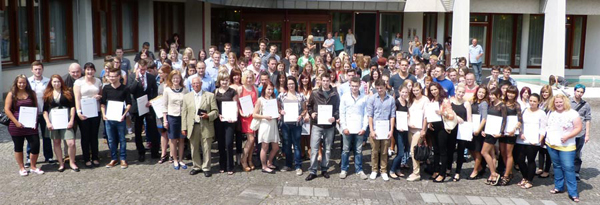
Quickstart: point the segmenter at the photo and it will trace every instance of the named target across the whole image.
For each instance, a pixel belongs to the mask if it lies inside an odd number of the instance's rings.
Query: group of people
[[[384,180],[405,178],[401,168],[413,167],[406,177],[408,181],[421,180],[421,167],[425,167],[434,182],[459,181],[467,149],[474,160],[474,169],[466,179],[472,180],[483,177],[487,169],[490,173],[485,183],[491,185],[508,185],[517,166],[523,177],[517,185],[525,189],[532,188],[535,174],[547,178],[551,164],[554,168],[555,187],[550,193],[568,192],[571,199],[578,201],[577,183],[583,144],[589,140],[590,106],[582,97],[586,87],[579,84],[574,87],[574,96],[570,99],[561,93],[553,95],[553,86],[546,85],[536,94],[526,86],[519,90],[511,76],[512,68],[493,66],[491,75],[477,85],[475,76],[467,67],[465,58],[460,60],[457,68],[447,68],[431,56],[427,62],[418,57],[403,58],[401,54],[385,58],[380,47],[373,58],[362,54],[350,55],[325,48],[314,54],[306,47],[300,57],[287,48],[282,57],[277,54],[277,46],[261,41],[257,52],[247,47],[239,58],[226,42],[223,54],[213,45],[207,52],[200,50],[196,56],[193,48],[186,48],[180,55],[177,43],[171,43],[169,52],[161,49],[156,59],[146,43],[132,65],[123,55],[122,49],[118,48],[115,56],[108,56],[99,78],[94,64],[72,64],[67,75],[43,76],[44,65],[36,61],[31,65],[32,77],[17,76],[6,98],[4,110],[10,119],[9,131],[14,143],[15,157],[23,176],[33,173],[43,174],[36,164],[40,147],[38,129],[44,138],[52,139],[53,147],[44,140],[44,153],[47,160],[52,158],[52,147],[59,163],[58,171],[64,171],[66,167],[60,145],[66,140],[69,167],[74,171],[79,171],[75,158],[75,132],[80,129],[83,161],[86,167],[100,167],[98,152],[98,134],[102,120],[112,160],[105,166],[127,168],[126,137],[128,120],[132,121],[139,161],[145,161],[145,141],[150,142],[150,156],[161,164],[169,162],[175,170],[188,169],[184,156],[188,144],[191,149],[192,175],[203,172],[206,177],[211,177],[211,145],[216,137],[219,153],[219,173],[234,174],[236,164],[240,164],[242,170],[248,172],[256,168],[252,159],[254,152],[258,153],[262,172],[293,171],[299,176],[303,174],[302,160],[311,159],[306,182],[319,177],[330,178],[329,165],[335,133],[341,134],[342,152],[340,179],[349,176],[349,155],[354,154],[354,173],[361,179],[375,179],[379,176]],[[27,128],[20,122],[19,113],[22,107],[37,107],[38,112],[37,126]],[[60,109],[68,109],[68,126],[62,129],[54,129],[52,114]],[[363,149],[367,141],[371,149],[371,170],[368,176],[363,169]],[[433,150],[433,159],[416,158],[416,148],[423,146]],[[24,168],[23,147],[27,139],[30,173]],[[286,159],[280,169],[275,165],[276,155]],[[388,157],[395,156],[388,168]],[[536,169],[536,155],[541,165]],[[438,52],[435,45],[429,51]]]

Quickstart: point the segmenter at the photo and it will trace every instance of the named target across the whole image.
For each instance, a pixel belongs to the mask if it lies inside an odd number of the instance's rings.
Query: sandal
[[[535,173],[537,175],[541,175],[543,172],[543,170],[541,169],[537,169]]]
[[[575,197],[569,196],[569,199],[573,200],[572,201],[577,203],[580,202],[579,197]]]
[[[187,169],[188,168],[186,164],[185,163],[180,161],[179,164],[182,169]]]
[[[392,172],[389,173],[390,178],[395,179],[399,179],[398,175],[396,173]]]
[[[527,184],[527,180],[526,179],[522,179],[518,184],[517,182],[517,186],[523,186],[526,182]]]
[[[66,167],[62,166],[60,167],[59,167],[57,171],[60,172],[64,172],[65,168]]]
[[[524,183],[526,184],[521,185],[521,188],[526,189],[528,189],[534,186],[529,182]]]
[[[452,179],[453,182],[457,182],[460,181],[461,177],[460,179],[460,174],[455,174],[455,175]]]
[[[501,177],[500,185],[503,186],[504,186],[508,185],[510,181],[510,177],[503,177],[505,176]]]
[[[484,183],[486,185],[491,185],[492,184],[492,180],[491,179],[487,179]]]
[[[561,191],[555,188],[551,190],[550,189],[550,194],[555,194],[564,193],[564,191]]]
[[[162,156],[158,162],[158,164],[162,164],[166,162],[167,162],[168,159],[167,156]]]
[[[85,167],[89,168],[93,168],[93,165],[90,161],[86,161],[88,162],[85,162],[84,166],[85,164]]]
[[[548,178],[550,174],[548,173],[550,172],[545,172],[540,175],[538,176],[541,178]]]
[[[29,172],[26,170],[20,170],[19,172],[20,176],[28,176]]]
[[[437,178],[438,175],[439,177],[439,173],[433,173],[435,174],[431,175],[429,179],[433,180]]]
[[[443,183],[445,180],[446,176],[443,176],[441,180],[439,180],[437,179],[441,176],[437,175],[439,176],[437,177],[432,181],[435,183]]]
[[[500,177],[497,173],[494,179],[493,177],[493,181],[492,179],[491,185],[495,186],[498,185],[499,181],[500,183],[501,175]]]
[[[478,173],[473,176],[472,174],[466,179],[469,180],[475,180],[480,178]]]
[[[226,173],[229,175],[233,175],[235,173],[232,171]]]

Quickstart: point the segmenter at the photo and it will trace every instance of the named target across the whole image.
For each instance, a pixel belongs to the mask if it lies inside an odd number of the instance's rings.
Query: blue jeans
[[[311,135],[311,142],[310,140],[311,148],[311,155],[309,171],[312,174],[316,174],[319,165],[318,162],[318,152],[320,145],[321,141],[323,141],[323,153],[321,164],[321,171],[327,171],[329,167],[329,161],[331,153],[331,146],[333,142],[334,135],[334,131],[335,127],[326,128],[322,128],[318,126],[312,126]]]
[[[394,137],[396,142],[397,148],[397,154],[395,158],[394,157],[390,171],[391,173],[395,173],[397,169],[400,165],[402,161],[404,154],[404,147],[405,139],[408,139],[408,132],[406,131],[401,132],[397,131],[393,132],[395,133]]]
[[[108,120],[104,122],[105,124],[106,131],[112,160],[119,160],[117,153],[117,149],[120,149],[120,160],[126,160],[126,140],[125,136],[127,131],[126,129],[126,125],[125,121],[121,122]],[[118,147],[120,143],[120,147]]]
[[[472,68],[473,66],[473,71],[476,78],[477,83],[480,84],[481,84],[481,78],[482,66],[482,62],[478,62],[480,63],[471,63]]]
[[[354,45],[350,46],[346,46],[346,51],[350,59],[351,59],[354,53]]]
[[[578,176],[581,168],[582,163],[581,156],[581,152],[583,147],[585,143],[585,134],[584,136],[577,138],[576,139],[576,153],[574,162],[574,166],[575,166],[574,170],[577,176]]]
[[[547,145],[547,149],[553,164],[554,169],[554,179],[555,189],[561,191],[565,191],[564,186],[566,181],[567,188],[569,196],[574,197],[578,197],[576,176],[574,169],[574,162],[576,151],[561,151],[553,149]]]
[[[282,146],[283,152],[285,155],[285,166],[292,168],[295,163],[294,169],[301,169],[302,162],[301,159],[300,143],[301,137],[302,127],[294,124],[282,123],[281,125],[282,139],[283,137]],[[293,146],[293,154],[292,151],[292,144]]]
[[[355,172],[357,173],[363,171],[362,164],[362,147],[364,139],[363,136],[357,134],[343,135],[342,133],[343,146],[343,150],[341,156],[341,170],[344,171],[348,171],[349,163],[350,150],[353,148],[354,154],[355,168]]]

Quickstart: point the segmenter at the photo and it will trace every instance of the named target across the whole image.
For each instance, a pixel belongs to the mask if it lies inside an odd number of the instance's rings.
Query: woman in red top
[[[254,130],[250,129],[250,126],[253,119],[252,112],[248,113],[244,113],[241,108],[241,103],[239,111],[241,116],[241,121],[242,133],[246,133],[247,139],[242,156],[241,162],[243,170],[247,172],[255,168],[252,162],[252,152],[254,149],[255,140],[254,135]],[[255,105],[258,98],[258,94],[257,89],[254,85],[254,74],[251,70],[247,70],[243,72],[242,79],[242,86],[239,86],[237,92],[241,98],[246,96],[250,96],[252,100],[252,104]]]

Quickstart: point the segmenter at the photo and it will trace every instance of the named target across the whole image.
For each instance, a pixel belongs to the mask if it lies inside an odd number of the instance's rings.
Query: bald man
[[[69,65],[68,70],[68,74],[67,74],[62,77],[64,80],[65,84],[68,88],[72,89],[76,80],[82,77],[82,70],[80,65],[76,63],[73,63]]]

